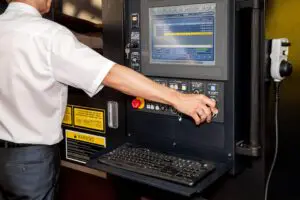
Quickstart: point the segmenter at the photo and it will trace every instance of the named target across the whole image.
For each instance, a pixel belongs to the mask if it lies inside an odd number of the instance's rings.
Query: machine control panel
[[[165,86],[167,86],[180,92],[188,94],[203,94],[215,100],[217,104],[217,107],[219,111],[218,115],[212,120],[215,122],[224,122],[223,112],[224,102],[224,93],[223,95],[224,88],[224,84],[221,82],[212,82],[208,81],[190,80],[177,79],[165,78],[151,78],[156,82]],[[141,99],[142,98],[136,98],[132,100],[132,108],[139,111],[153,113],[157,114],[177,116],[181,116],[181,113],[180,113],[172,107],[167,105],[162,104]]]
[[[178,64],[176,60],[188,57],[196,64],[197,68],[201,69],[202,65],[207,65],[213,68],[215,63],[214,57],[215,48],[213,38],[215,31],[215,4],[193,6],[177,7],[151,9],[149,23],[146,25],[153,28],[147,29],[148,34],[153,34],[151,40],[155,41],[154,46],[158,47],[148,53],[152,58],[145,58],[141,52],[145,45],[143,42],[145,38],[149,39],[150,35],[145,34],[145,25],[140,7],[132,3],[130,14],[128,17],[129,22],[126,46],[126,54],[129,67],[138,72],[144,72],[147,66],[144,65],[144,60],[153,59],[160,61],[147,69],[152,69],[160,65],[170,69],[165,77],[172,77],[172,70],[179,72],[186,78],[158,78],[153,75],[152,79],[161,84],[183,93],[192,94],[203,94],[216,101],[219,113],[212,121],[224,123],[224,82],[220,81],[222,79],[215,79],[216,81],[203,80],[187,76],[183,73],[192,69],[188,67],[190,63],[186,60]],[[140,98],[133,98],[130,103],[131,109],[142,112],[173,116],[181,116],[182,114],[177,111],[172,107],[154,102],[147,101]],[[161,69],[151,71],[158,76],[161,77],[164,75],[157,74]],[[184,23],[182,16],[186,16],[184,20],[189,20],[192,22]],[[187,51],[189,55],[184,54]],[[178,15],[177,11],[182,14]],[[200,42],[196,44],[193,42]]]
[[[136,71],[139,72],[141,71],[140,62],[141,64],[140,51],[141,46],[140,35],[140,18],[139,13],[132,13],[131,16],[131,22],[129,39],[128,43],[126,47],[125,52],[127,55],[127,59],[129,59],[129,67]]]

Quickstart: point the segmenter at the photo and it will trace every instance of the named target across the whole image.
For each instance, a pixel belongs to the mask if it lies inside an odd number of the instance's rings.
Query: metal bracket
[[[237,141],[236,148],[236,153],[240,155],[255,157],[259,157],[261,154],[261,147],[259,146],[255,147],[245,143],[244,141],[239,141],[238,143]]]

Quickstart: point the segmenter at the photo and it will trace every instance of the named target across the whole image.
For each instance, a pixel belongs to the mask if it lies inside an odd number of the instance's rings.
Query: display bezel
[[[229,34],[228,32],[230,24],[228,22],[229,8],[227,1],[217,0],[213,1],[216,5],[215,28],[216,32],[215,33],[215,65],[181,64],[165,64],[151,63],[150,59],[151,55],[150,48],[151,43],[150,40],[150,18],[149,20],[150,12],[150,8],[171,6],[188,5],[199,4],[199,1],[195,0],[186,0],[183,2],[180,0],[165,1],[167,0],[160,1],[148,0],[141,0],[141,20],[141,72],[146,75],[153,76],[175,77],[194,78],[206,79],[215,80],[228,80],[228,62],[231,55],[227,52],[229,52]],[[201,4],[210,4],[213,3],[209,0],[203,0]]]

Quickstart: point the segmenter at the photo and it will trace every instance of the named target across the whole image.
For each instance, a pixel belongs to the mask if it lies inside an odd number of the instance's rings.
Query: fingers
[[[200,125],[201,124],[201,120],[197,113],[194,113],[192,116],[192,117],[194,120],[196,124],[196,125]]]
[[[211,120],[211,113],[208,107],[204,106],[202,107],[197,109],[197,113],[199,116],[201,120],[201,123],[206,122],[204,121],[210,122]]]
[[[218,109],[215,107],[217,107],[217,103],[215,99],[211,98],[211,100],[215,102],[215,103],[214,107],[211,107],[211,109],[214,114],[218,114]]]
[[[206,97],[208,96],[202,95],[197,96],[199,97],[203,104],[205,104],[211,108],[215,108],[216,106],[216,101],[213,99]]]
[[[204,111],[200,108],[199,107],[196,111],[196,112],[200,119],[200,123],[201,123],[205,122],[206,118],[206,115]]]
[[[206,106],[205,106],[202,108],[205,113],[206,119],[207,122],[210,123],[212,118],[212,111]]]
[[[204,95],[200,95],[200,97],[199,97],[203,103],[207,105],[207,107],[208,105],[211,111],[212,116],[213,114],[213,117],[217,115],[218,113],[218,109],[216,107],[216,100],[212,98],[208,98],[208,97]]]
[[[213,117],[217,116],[218,112],[218,109],[217,108],[213,108],[212,110],[213,116],[211,117]]]
[[[218,110],[216,107],[216,101],[204,95],[183,95],[182,102],[179,102],[178,107],[177,105],[177,110],[186,114],[193,118],[196,124],[199,125],[205,122],[209,123],[211,122],[213,117],[215,117],[218,112]]]
[[[216,105],[216,104],[215,100],[212,99],[204,95],[199,95],[199,97],[201,100],[203,104],[205,104],[210,107],[214,108]]]

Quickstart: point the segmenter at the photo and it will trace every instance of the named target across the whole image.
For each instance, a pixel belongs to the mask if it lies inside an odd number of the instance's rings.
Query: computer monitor
[[[184,65],[197,65],[202,66],[207,65],[211,66],[215,65],[215,28],[216,4],[195,4],[191,5],[149,8],[149,26],[150,58],[150,64],[164,64],[175,65],[179,64]]]
[[[228,8],[225,1],[218,0],[213,2],[206,1],[186,0],[187,1],[174,0],[170,5],[164,1],[153,1],[141,0],[141,18],[140,22],[141,26],[140,30],[141,50],[141,72],[150,76],[179,77],[214,80],[228,80],[228,50],[229,46],[228,25]]]

